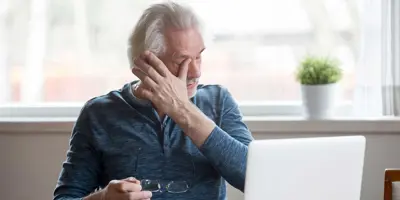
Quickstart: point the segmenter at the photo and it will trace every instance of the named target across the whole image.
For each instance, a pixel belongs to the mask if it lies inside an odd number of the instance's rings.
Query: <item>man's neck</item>
[[[163,122],[166,116],[166,115],[156,110],[157,113],[159,117],[161,124]]]

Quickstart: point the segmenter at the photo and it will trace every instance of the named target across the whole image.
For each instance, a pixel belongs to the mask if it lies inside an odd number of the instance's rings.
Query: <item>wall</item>
[[[10,133],[0,132],[0,178],[1,182],[0,191],[0,200],[20,200],[24,199],[37,200],[52,199],[52,194],[61,165],[65,157],[67,147],[70,134],[69,132],[59,133]],[[400,167],[400,130],[399,133],[369,133],[364,135],[367,137],[367,147],[361,200],[376,200],[383,199],[383,173],[385,168]],[[311,134],[301,133],[254,133],[255,139],[282,138],[323,136],[343,135],[345,134],[323,133],[315,133]],[[242,194],[234,189],[229,188],[229,200],[243,200]]]

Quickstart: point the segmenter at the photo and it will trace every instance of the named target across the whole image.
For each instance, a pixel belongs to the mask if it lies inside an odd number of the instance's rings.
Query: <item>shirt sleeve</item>
[[[242,115],[237,104],[229,92],[226,89],[223,102],[220,126],[216,126],[204,143],[200,148],[204,156],[208,158],[214,167],[229,184],[243,192],[244,190],[247,156],[249,143],[253,140],[253,138],[249,130],[242,119]]]
[[[67,152],[66,159],[63,163],[61,171],[54,192],[54,196],[53,200],[80,200],[95,190],[100,185],[98,180],[100,168],[99,156],[92,143],[92,136],[89,125],[89,116],[87,107],[85,106],[82,110],[76,122],[72,131],[69,148]]]

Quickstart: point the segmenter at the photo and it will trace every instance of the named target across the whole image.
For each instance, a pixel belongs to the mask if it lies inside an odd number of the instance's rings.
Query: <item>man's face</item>
[[[188,68],[187,81],[187,90],[189,98],[195,96],[197,89],[198,82],[201,75],[201,55],[205,48],[203,40],[198,30],[194,29],[177,30],[175,29],[167,29],[165,33],[165,41],[167,48],[165,54],[159,58],[164,62],[164,63],[172,74],[178,76],[180,68],[186,59],[190,59],[192,60],[189,64]]]

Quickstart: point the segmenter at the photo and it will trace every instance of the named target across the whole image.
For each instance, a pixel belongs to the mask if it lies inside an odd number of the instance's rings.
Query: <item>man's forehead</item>
[[[197,48],[198,50],[190,52],[185,50],[179,50],[173,51],[172,56],[174,58],[188,58],[195,55],[201,54],[205,49],[204,45],[202,48]]]
[[[165,33],[166,39],[165,41],[167,46],[167,54],[174,57],[191,57],[196,55],[200,53],[204,50],[204,44],[203,39],[200,33],[197,29],[193,28],[189,29],[174,29],[168,28],[170,29],[166,29]]]

